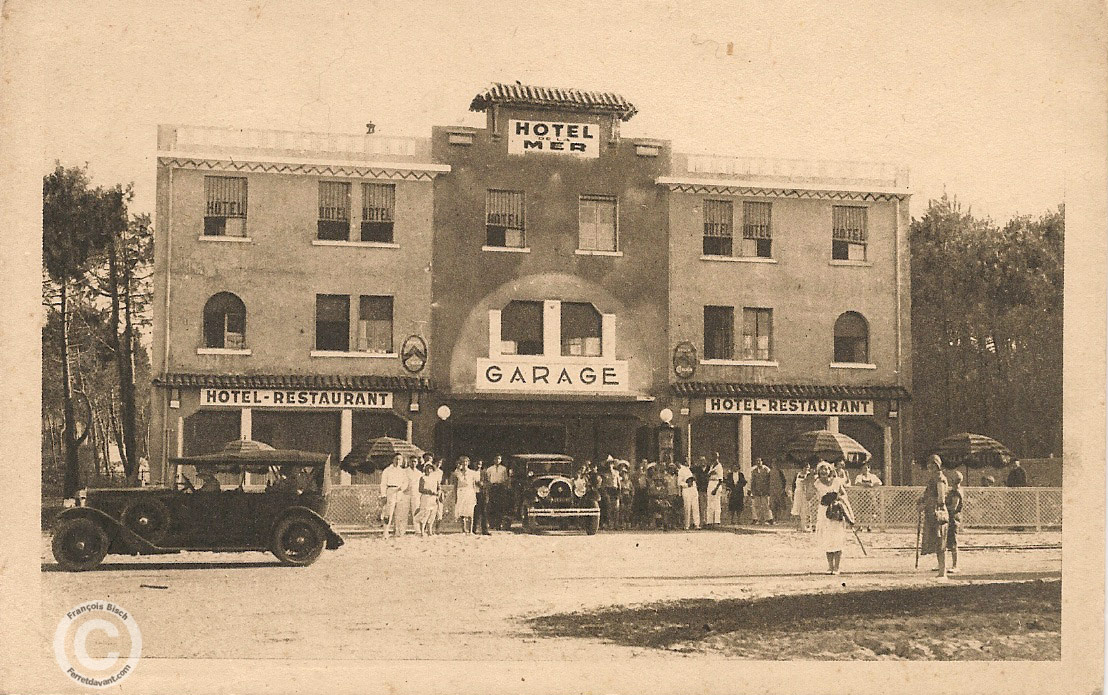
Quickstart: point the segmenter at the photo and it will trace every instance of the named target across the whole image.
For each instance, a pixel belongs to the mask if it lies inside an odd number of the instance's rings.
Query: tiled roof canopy
[[[505,104],[543,108],[555,108],[586,112],[604,112],[616,114],[625,122],[637,113],[636,107],[620,95],[610,92],[602,92],[524,85],[517,83],[494,83],[485,91],[475,96],[470,106],[471,111],[485,111],[494,104]]]
[[[681,396],[738,396],[784,398],[862,398],[882,400],[900,399],[905,400],[910,399],[910,393],[902,386],[883,386],[865,385],[853,386],[831,385],[781,384],[750,383],[701,382],[677,382],[673,387],[675,394]]]
[[[420,377],[367,375],[261,375],[254,374],[225,375],[170,373],[163,378],[155,378],[154,383],[158,385],[179,388],[197,387],[218,388],[329,389],[404,391],[432,391],[432,385],[429,379]]]

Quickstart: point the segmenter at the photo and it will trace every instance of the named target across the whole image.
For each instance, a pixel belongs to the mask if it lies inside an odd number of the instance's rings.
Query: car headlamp
[[[75,496],[75,501],[77,506],[82,507],[87,506],[87,488],[83,488],[78,490]]]
[[[536,494],[538,498],[543,499],[549,496],[550,492],[549,486],[542,486],[536,489]]]
[[[587,490],[587,481],[578,479],[574,481],[573,488],[574,495],[578,497],[582,497],[586,494]]]

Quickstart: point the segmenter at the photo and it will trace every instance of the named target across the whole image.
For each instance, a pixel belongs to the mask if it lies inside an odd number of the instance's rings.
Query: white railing
[[[897,188],[907,188],[909,184],[909,169],[888,163],[849,161],[811,160],[759,157],[719,156],[713,155],[687,154],[686,173],[754,180],[774,180],[802,182],[829,181],[852,185]]]
[[[202,151],[225,149],[244,149],[273,150],[350,155],[373,155],[416,156],[419,138],[375,135],[359,135],[273,130],[228,128],[201,126],[178,126],[176,130],[175,150]]]

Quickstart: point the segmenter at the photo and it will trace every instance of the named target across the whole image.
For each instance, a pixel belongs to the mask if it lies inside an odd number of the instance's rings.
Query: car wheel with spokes
[[[98,522],[85,518],[79,518],[66,521],[54,535],[52,542],[52,552],[59,565],[64,569],[71,571],[82,571],[92,569],[99,565],[107,554],[110,541],[107,533]]]
[[[319,521],[303,516],[291,516],[280,520],[274,529],[272,544],[272,552],[282,564],[293,566],[308,566],[320,556],[325,544],[325,531]]]

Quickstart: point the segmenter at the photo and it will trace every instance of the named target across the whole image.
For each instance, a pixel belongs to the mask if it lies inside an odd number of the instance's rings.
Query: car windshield
[[[532,476],[551,475],[560,475],[572,477],[575,469],[572,461],[543,461],[531,461],[518,464]]]

